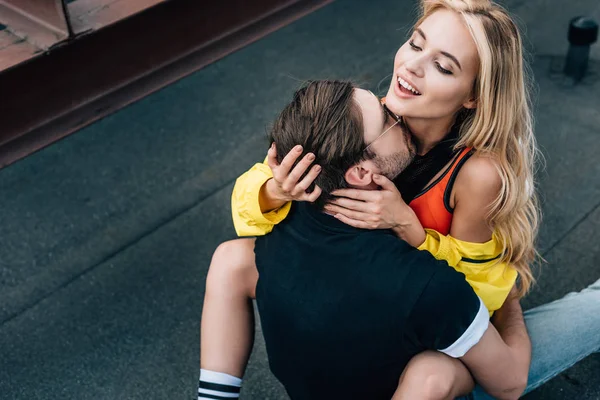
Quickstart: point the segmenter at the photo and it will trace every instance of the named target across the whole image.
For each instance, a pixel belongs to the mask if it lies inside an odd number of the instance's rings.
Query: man
[[[322,168],[316,182],[323,192],[316,203],[295,203],[288,217],[269,234],[256,240],[255,254],[259,275],[256,297],[271,368],[293,399],[390,399],[396,389],[400,375],[411,357],[426,350],[437,350],[463,362],[486,391],[498,398],[516,398],[525,389],[530,359],[530,346],[518,301],[509,300],[497,317],[504,328],[500,333],[489,323],[487,310],[460,274],[443,262],[436,261],[430,254],[416,250],[386,231],[368,231],[352,228],[321,211],[333,190],[349,186],[366,189],[378,189],[377,178],[380,174],[392,179],[410,163],[415,151],[406,133],[386,117],[386,113],[375,96],[346,82],[316,81],[298,91],[293,100],[283,111],[271,131],[271,138],[277,145],[277,154],[286,154],[296,145],[301,144],[305,152],[313,152]]]

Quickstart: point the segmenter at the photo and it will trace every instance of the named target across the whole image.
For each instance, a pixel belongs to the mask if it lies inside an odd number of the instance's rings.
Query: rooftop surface
[[[266,151],[265,128],[305,79],[350,78],[379,94],[385,93],[394,54],[414,19],[415,2],[402,0],[358,1],[338,1],[27,158],[0,171],[0,315],[0,397],[7,399],[193,399],[197,388],[199,357],[199,324],[206,273],[212,253],[218,244],[234,237],[229,200],[234,179],[255,162],[263,159]],[[526,309],[583,288],[600,277],[600,246],[593,245],[600,232],[600,45],[593,46],[589,76],[575,87],[560,75],[569,19],[580,14],[600,18],[600,7],[596,0],[512,0],[504,2],[525,30],[536,82],[536,134],[548,165],[539,175],[544,217],[538,249],[546,259],[535,290],[523,301]],[[600,399],[600,355],[592,355],[531,394],[525,399]],[[260,328],[242,393],[244,399],[287,399],[284,391],[269,372]]]

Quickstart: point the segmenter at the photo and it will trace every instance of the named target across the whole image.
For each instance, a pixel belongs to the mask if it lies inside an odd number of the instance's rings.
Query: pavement
[[[0,355],[0,399],[193,399],[196,391],[199,360],[199,325],[205,279],[211,255],[218,244],[235,236],[230,217],[229,197],[236,177],[266,154],[266,127],[304,80],[324,78],[352,79],[379,94],[385,93],[395,51],[413,22],[416,3],[404,0],[357,1],[339,0],[31,156],[0,171]],[[594,0],[567,2],[557,0],[512,0],[504,2],[524,28],[536,83],[536,135],[546,159],[546,168],[538,174],[544,215],[538,248],[547,261],[538,273],[538,285],[523,302],[525,308],[536,306],[588,285],[600,277],[600,246],[589,245],[600,233],[600,87],[600,44],[592,48],[589,74],[580,85],[573,85],[559,73],[567,48],[566,33],[568,22],[575,15],[591,15],[600,21],[600,5]],[[600,354],[592,355],[524,398],[528,400],[553,399],[600,399]],[[287,399],[284,391],[269,371],[259,326],[257,338],[242,392],[242,399]]]

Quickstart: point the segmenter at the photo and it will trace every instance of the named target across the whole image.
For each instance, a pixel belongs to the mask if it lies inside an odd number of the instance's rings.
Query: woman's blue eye
[[[438,63],[436,63],[436,66],[439,71],[444,74],[452,74],[452,71],[445,69]]]

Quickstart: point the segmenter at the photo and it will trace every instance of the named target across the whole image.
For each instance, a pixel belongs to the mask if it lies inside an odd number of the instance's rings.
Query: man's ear
[[[373,182],[373,176],[372,171],[368,170],[363,167],[362,163],[360,163],[348,169],[345,174],[345,179],[348,184],[352,186],[366,186]]]

